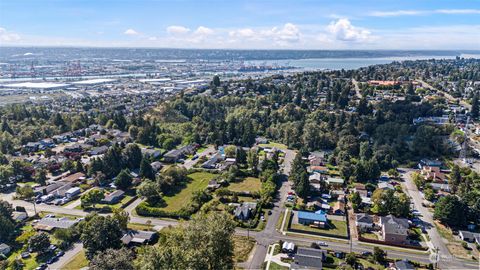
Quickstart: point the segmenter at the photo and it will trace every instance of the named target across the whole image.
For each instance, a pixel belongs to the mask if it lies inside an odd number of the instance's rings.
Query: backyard
[[[238,182],[231,182],[228,188],[230,191],[237,192],[256,192],[260,191],[261,187],[261,182],[259,178],[251,177],[246,177],[246,178]]]

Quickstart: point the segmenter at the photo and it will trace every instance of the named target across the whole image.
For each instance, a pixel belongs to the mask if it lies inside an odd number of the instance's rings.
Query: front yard
[[[312,227],[295,222],[293,216],[289,215],[286,222],[286,226],[288,226],[288,230],[301,233],[313,234],[334,237],[339,237],[344,238],[348,237],[348,229],[346,221],[332,220],[328,220],[328,228],[323,229],[321,228]]]

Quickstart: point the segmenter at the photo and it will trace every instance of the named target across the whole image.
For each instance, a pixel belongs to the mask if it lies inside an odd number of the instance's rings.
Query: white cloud
[[[281,28],[274,27],[271,31],[271,34],[276,41],[280,43],[285,43],[283,42],[289,43],[296,42],[300,40],[301,33],[300,32],[299,28],[295,25],[291,23],[287,23]]]
[[[375,11],[370,13],[370,16],[379,17],[387,17],[402,16],[406,16],[419,15],[424,13],[424,11],[414,10],[397,10],[393,11]]]
[[[190,32],[190,29],[186,27],[182,26],[174,25],[170,26],[168,26],[166,30],[168,34],[177,35],[186,34],[186,33]]]
[[[344,41],[349,41],[356,42],[365,41],[369,39],[372,33],[366,29],[353,26],[349,20],[345,18],[336,21],[332,21],[327,27],[327,31],[333,35],[337,40]]]
[[[480,14],[480,9],[439,9],[434,11],[436,12],[434,13],[449,14]]]
[[[248,38],[246,39],[255,38],[257,35],[257,33],[253,30],[250,28],[242,28],[244,29],[233,30],[229,32],[229,36],[235,38]]]
[[[480,9],[438,9],[434,10],[403,10],[381,11],[374,11],[369,13],[370,16],[379,17],[385,17],[408,16],[417,16],[421,15],[442,14],[480,14]]]
[[[211,29],[203,26],[199,26],[195,31],[194,34],[203,36],[210,35],[211,35],[215,32]]]
[[[17,34],[6,30],[5,28],[1,28],[0,26],[0,41],[7,42],[12,42],[20,40],[20,35]]]
[[[138,35],[139,33],[133,29],[129,29],[125,30],[124,34],[127,35],[133,35],[131,36],[135,35]]]

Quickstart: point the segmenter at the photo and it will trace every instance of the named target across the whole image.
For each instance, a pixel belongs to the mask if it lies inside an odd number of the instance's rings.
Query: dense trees
[[[148,203],[152,205],[154,205],[160,201],[161,200],[161,196],[160,187],[156,182],[149,180],[144,180],[137,188],[137,195],[143,197],[145,197]]]
[[[234,232],[235,224],[226,214],[213,212],[207,215],[203,214],[198,215],[188,222],[167,231],[161,238],[159,245],[146,247],[140,250],[135,264],[137,269],[233,269],[233,241],[232,237]],[[198,247],[201,242],[201,248]]]
[[[12,217],[12,211],[13,213],[12,205],[5,201],[0,200],[0,242],[4,242],[8,241],[12,237],[15,227],[14,221]]]
[[[450,226],[465,226],[468,215],[468,209],[465,203],[463,202],[457,197],[453,195],[447,195],[447,196],[440,198],[435,205],[434,218],[440,220],[441,222]]]
[[[410,210],[410,200],[408,196],[403,193],[397,194],[392,190],[386,190],[376,189],[372,196],[373,207],[372,211],[377,213],[382,216],[386,215],[391,214],[398,217],[408,217]]]
[[[133,264],[134,254],[130,249],[126,248],[122,248],[120,249],[107,249],[104,251],[97,253],[92,259],[89,264],[89,269],[96,270],[109,270],[113,269],[124,270],[133,270],[134,268]]]
[[[29,240],[28,244],[30,249],[34,252],[43,253],[47,251],[50,245],[50,239],[48,234],[44,233],[40,233],[33,235]]]
[[[289,178],[293,183],[293,187],[299,197],[305,199],[309,196],[310,192],[310,186],[309,177],[306,169],[306,165],[300,153],[297,153],[293,161],[292,167]]]
[[[112,217],[108,216],[103,216],[95,215],[87,220],[82,229],[81,239],[83,243],[87,258],[92,258],[97,252],[101,252],[111,248],[116,249],[121,248],[121,242],[120,240],[123,235],[118,220]]]
[[[129,188],[131,186],[132,182],[132,178],[129,171],[127,170],[122,170],[117,176],[115,179],[115,185],[120,189],[125,190]]]
[[[95,207],[95,205],[99,203],[103,200],[105,196],[103,190],[98,189],[94,189],[82,195],[81,198],[81,202],[82,206],[86,207],[91,206]]]

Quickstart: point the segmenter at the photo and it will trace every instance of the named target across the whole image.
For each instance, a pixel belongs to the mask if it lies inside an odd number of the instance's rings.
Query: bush
[[[462,246],[463,248],[468,250],[469,248],[468,243],[464,241],[463,243],[462,241]]]

